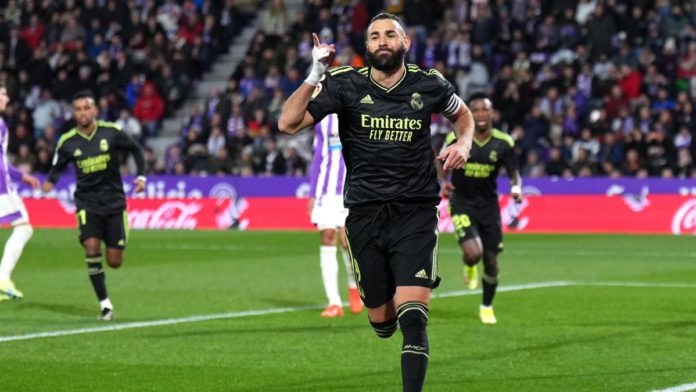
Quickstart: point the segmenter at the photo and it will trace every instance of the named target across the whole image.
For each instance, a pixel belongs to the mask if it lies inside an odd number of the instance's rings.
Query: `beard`
[[[391,55],[384,57],[378,56],[376,52],[374,53],[367,51],[367,61],[370,66],[380,71],[388,73],[392,73],[399,69],[403,64],[406,52],[406,47],[402,45],[397,51],[390,51]]]

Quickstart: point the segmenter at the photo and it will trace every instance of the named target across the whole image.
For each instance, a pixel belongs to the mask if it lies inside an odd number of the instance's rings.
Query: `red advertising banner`
[[[311,222],[308,210],[308,199],[303,199],[291,197],[249,197],[241,200],[241,202],[236,203],[239,214],[239,227],[243,229],[280,230],[311,230],[315,228]]]
[[[591,195],[552,195],[547,196],[528,196],[519,206],[506,196],[500,199],[502,224],[506,232],[552,233],[631,233],[696,234],[696,197],[669,195],[621,195],[613,196]],[[313,229],[308,216],[306,199],[288,198],[245,198],[243,204],[239,206],[239,222],[241,228],[252,229],[292,229],[296,230]],[[440,230],[444,232],[453,232],[452,223],[447,210],[447,201],[443,200],[440,206],[441,211]],[[507,227],[515,214],[518,218],[518,225],[511,229]]]
[[[233,220],[230,210],[230,199],[128,199],[128,217],[131,228],[140,229],[226,229],[231,227]],[[55,228],[69,228],[76,227],[75,209],[74,205],[54,199],[24,199],[32,225],[36,227]]]
[[[500,199],[503,228],[509,232],[552,233],[627,233],[696,234],[696,197],[671,195],[620,195],[614,196],[592,195],[547,195],[543,196],[528,196],[519,206],[506,197]],[[129,220],[132,228],[167,229],[227,229],[232,227],[250,230],[313,230],[307,209],[307,200],[293,197],[248,197],[237,200],[205,198],[201,199],[128,199]],[[75,227],[74,206],[54,199],[24,199],[31,221],[35,227]],[[441,232],[452,232],[452,224],[447,209],[447,200],[442,200],[440,226]],[[513,216],[517,216],[518,223],[515,228],[507,228]]]
[[[696,197],[669,195],[638,195],[616,196],[582,195],[560,196],[527,196],[521,204],[516,204],[507,196],[500,199],[501,217],[504,231],[511,232],[550,233],[612,233],[677,234],[696,235]],[[447,213],[447,209],[443,207],[440,224],[441,231],[452,231],[451,219]],[[516,214],[518,222],[515,228],[507,227]],[[443,200],[442,207],[448,203]]]

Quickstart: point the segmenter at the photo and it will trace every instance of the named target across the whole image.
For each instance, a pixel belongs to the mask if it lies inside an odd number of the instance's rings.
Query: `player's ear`
[[[411,42],[411,37],[407,35],[404,35],[404,45],[407,52],[410,48]]]

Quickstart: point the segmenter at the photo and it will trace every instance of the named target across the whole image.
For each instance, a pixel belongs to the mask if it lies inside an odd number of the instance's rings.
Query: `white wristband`
[[[320,81],[322,75],[318,75],[314,72],[310,72],[310,73],[304,82],[314,87],[316,87]]]
[[[146,177],[141,175],[141,176],[136,177],[136,181],[142,181],[144,183],[148,182]]]
[[[321,61],[328,58],[331,54],[330,48],[325,46],[323,47],[319,47],[315,46],[312,50],[312,56],[313,60],[311,69],[309,74],[304,82],[312,86],[317,86],[321,80],[324,73],[329,66]]]
[[[521,186],[519,185],[513,185],[510,190],[511,194],[520,194],[522,193]]]

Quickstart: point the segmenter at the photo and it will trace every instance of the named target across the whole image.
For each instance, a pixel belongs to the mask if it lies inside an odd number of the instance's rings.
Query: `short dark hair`
[[[93,101],[95,101],[95,98],[92,92],[88,90],[83,90],[74,94],[72,98],[72,102],[73,102],[80,99],[88,98],[92,100]]]
[[[383,20],[387,19],[396,21],[401,27],[405,32],[405,27],[402,21],[397,15],[389,13],[384,12],[378,14],[371,19],[369,25],[378,20]]]
[[[486,93],[482,92],[476,92],[472,94],[471,94],[468,99],[467,101],[467,105],[471,105],[474,101],[479,100],[488,100],[492,102],[490,98]]]

